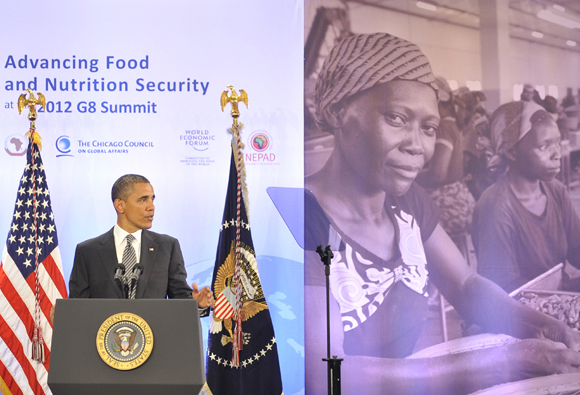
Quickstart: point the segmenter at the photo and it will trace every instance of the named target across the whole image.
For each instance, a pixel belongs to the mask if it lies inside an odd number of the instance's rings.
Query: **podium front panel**
[[[56,305],[48,383],[54,395],[95,395],[99,394],[117,395],[143,395],[168,393],[174,395],[190,395],[198,393],[205,381],[204,357],[201,332],[196,300],[164,300],[146,299],[132,300],[110,299],[64,299],[57,301]],[[140,366],[131,370],[117,370],[107,365],[99,355],[96,345],[97,333],[102,324],[111,316],[119,313],[131,313],[144,319],[150,327],[153,334],[154,344],[149,358]]]

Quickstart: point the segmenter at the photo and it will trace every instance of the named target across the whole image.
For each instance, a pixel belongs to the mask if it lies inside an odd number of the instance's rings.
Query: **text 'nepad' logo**
[[[21,135],[15,134],[7,137],[5,141],[5,149],[8,154],[12,156],[23,156],[27,150],[27,146],[28,142],[26,137]]]
[[[262,152],[270,148],[271,142],[271,140],[269,136],[263,131],[257,131],[252,135],[250,139],[250,143],[253,149],[258,152]]]

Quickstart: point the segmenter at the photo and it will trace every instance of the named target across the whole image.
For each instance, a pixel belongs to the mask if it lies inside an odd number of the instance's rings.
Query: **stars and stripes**
[[[67,297],[57,235],[44,168],[37,145],[31,139],[27,150],[27,163],[17,193],[14,211],[0,266],[0,375],[13,395],[20,394],[32,394],[39,395],[51,393],[47,383],[52,333],[52,325],[50,321],[50,312],[57,299]]]
[[[233,314],[233,306],[236,302],[236,298],[229,288],[226,288],[218,297],[215,302],[214,313],[217,318],[222,320],[225,319],[232,318]]]

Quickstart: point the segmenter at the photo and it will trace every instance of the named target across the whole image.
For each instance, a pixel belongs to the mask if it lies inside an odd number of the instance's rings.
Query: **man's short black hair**
[[[150,184],[149,180],[143,176],[134,174],[126,174],[117,179],[114,184],[112,188],[111,195],[113,203],[117,199],[126,200],[133,191],[133,185],[137,183],[146,183]]]

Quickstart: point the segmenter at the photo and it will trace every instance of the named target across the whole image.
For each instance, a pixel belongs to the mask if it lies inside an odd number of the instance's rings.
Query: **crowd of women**
[[[562,141],[568,138],[567,122],[560,122],[567,114],[552,95],[541,99],[539,93],[529,84],[524,85],[520,100],[504,104],[489,114],[483,106],[485,99],[484,93],[463,88],[453,92],[442,77],[435,78],[439,91],[439,110],[442,120],[439,125],[433,158],[415,180],[428,191],[440,209],[440,222],[444,229],[454,240],[472,235],[477,255],[477,266],[479,273],[493,281],[509,292],[528,282],[560,263],[566,263],[580,268],[580,220],[572,205],[566,186],[557,179],[562,167]],[[565,281],[564,288],[573,291],[580,291],[574,281]]]
[[[334,136],[335,148],[323,169],[305,178],[305,186],[315,195],[324,215],[306,206],[306,236],[318,240],[341,240],[330,267],[331,354],[344,359],[341,378],[344,394],[465,394],[500,383],[556,373],[580,372],[580,334],[560,322],[514,301],[505,291],[563,261],[580,266],[579,221],[564,185],[555,179],[561,162],[561,135],[553,116],[537,102],[522,100],[504,104],[489,115],[482,106],[486,98],[481,92],[451,91],[444,79],[434,77],[428,60],[417,45],[385,33],[354,35],[337,44],[325,61],[316,83],[316,125]],[[522,340],[505,346],[429,358],[406,359],[413,351],[428,312],[429,284],[433,284],[464,318],[489,332],[507,334]],[[326,365],[321,360],[326,354],[325,277],[318,256],[308,252],[305,261],[305,312],[306,394],[322,394],[327,392]],[[453,240],[456,234],[472,231],[480,274],[468,266]]]

